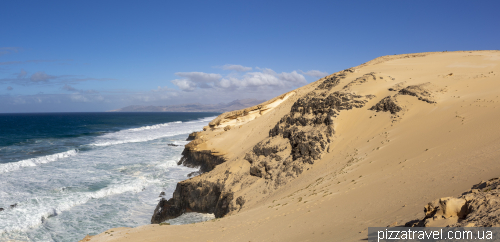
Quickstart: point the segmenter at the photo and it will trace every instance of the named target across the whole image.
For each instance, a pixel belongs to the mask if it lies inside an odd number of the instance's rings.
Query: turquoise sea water
[[[186,179],[187,173],[197,170],[176,165],[190,132],[198,131],[217,115],[216,113],[51,113],[49,114],[0,114],[0,208],[4,209],[0,214],[0,241],[13,239],[23,241],[77,241],[88,234],[96,234],[113,227],[136,226],[150,223],[150,219],[158,201],[160,192],[164,190],[168,199],[171,195],[177,182]],[[209,219],[211,215],[189,214],[172,221],[173,225]],[[172,144],[180,146],[168,146]]]

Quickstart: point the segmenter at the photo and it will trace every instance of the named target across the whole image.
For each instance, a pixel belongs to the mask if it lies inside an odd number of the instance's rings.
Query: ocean
[[[78,241],[88,234],[93,235],[114,227],[131,227],[149,224],[154,210],[160,198],[159,195],[163,190],[167,199],[171,197],[177,182],[187,179],[187,174],[197,170],[177,165],[189,133],[199,131],[218,115],[217,113],[41,113],[39,114],[0,114],[0,209],[0,241],[16,240],[23,241]],[[169,221],[172,225],[204,221],[212,219],[214,215],[190,213]]]

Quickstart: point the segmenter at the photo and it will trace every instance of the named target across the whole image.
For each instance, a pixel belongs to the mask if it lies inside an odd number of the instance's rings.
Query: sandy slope
[[[228,160],[209,172],[190,179],[191,181],[228,179],[227,183],[235,197],[242,196],[247,200],[238,210],[231,210],[224,218],[202,223],[178,226],[147,225],[135,228],[116,228],[83,241],[97,241],[358,241],[367,238],[367,228],[401,224],[424,216],[422,207],[429,202],[441,197],[460,195],[474,184],[500,175],[500,51],[463,51],[384,56],[357,67],[328,92],[342,91],[361,95],[376,95],[367,99],[363,107],[340,111],[334,120],[335,133],[320,159],[306,165],[303,172],[275,189],[270,185],[272,180],[248,175],[251,164],[243,158],[257,143],[269,137],[269,132],[290,109],[297,100],[317,88],[326,79],[321,79],[299,89],[279,105],[256,119],[226,131],[222,129],[208,130],[201,133],[203,141],[199,148],[223,155]],[[368,110],[389,95],[394,98],[402,111],[394,113]],[[417,96],[405,94],[401,89],[419,84]],[[226,171],[233,175],[228,177]]]

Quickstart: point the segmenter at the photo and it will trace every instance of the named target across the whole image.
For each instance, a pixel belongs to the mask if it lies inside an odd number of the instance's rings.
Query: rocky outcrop
[[[204,137],[197,132],[193,132],[188,136],[188,140],[192,139],[192,141],[186,145],[182,153],[182,157],[178,163],[178,165],[182,165],[193,168],[199,168],[201,173],[207,172],[213,170],[215,166],[225,162],[225,158],[220,154],[211,150],[198,149],[198,145],[199,145],[205,142]]]
[[[182,165],[193,168],[199,168],[202,173],[210,171],[214,169],[214,167],[226,161],[224,157],[215,153],[214,153],[209,150],[192,150],[186,147],[182,153],[182,157],[178,163],[178,165]]]
[[[341,80],[346,78],[347,74],[355,72],[354,71],[354,69],[352,68],[341,71],[340,73],[331,75],[327,77],[323,78],[323,80],[319,86],[315,89],[318,90],[330,90],[334,87],[335,87],[339,84]]]
[[[365,74],[361,77],[357,78],[353,81],[349,82],[348,84],[343,87],[343,89],[348,89],[353,86],[355,85],[359,85],[365,83],[370,79],[376,80],[376,77],[374,72],[369,73]]]
[[[222,190],[222,185],[218,183],[214,183],[207,181],[200,181],[198,182],[182,182],[178,183],[172,198],[167,200],[162,198],[158,204],[151,219],[151,223],[156,224],[160,223],[168,219],[174,218],[179,216],[186,212],[214,213],[217,218],[223,217],[229,211],[233,197],[233,193],[224,193]]]
[[[404,95],[408,95],[417,97],[419,100],[424,101],[428,103],[436,103],[434,97],[429,89],[430,83],[425,83],[417,85],[412,85],[402,89],[399,92],[399,94]]]
[[[186,141],[190,141],[194,140],[199,132],[193,132],[189,134],[187,139],[186,140]]]
[[[374,111],[381,112],[389,112],[393,115],[405,109],[398,103],[397,98],[400,95],[407,95],[416,97],[420,100],[429,103],[436,103],[434,95],[432,93],[431,89],[435,89],[437,88],[429,83],[424,83],[416,85],[412,85],[404,87],[405,82],[401,82],[388,89],[391,91],[398,91],[398,93],[394,95],[385,97],[376,104],[369,109]]]
[[[424,208],[425,218],[414,220],[406,223],[406,227],[445,227],[496,227],[500,226],[500,178],[494,178],[487,181],[483,181],[473,186],[472,189],[457,197],[447,197],[438,199],[427,204]]]
[[[327,151],[334,134],[334,120],[340,111],[363,107],[372,96],[368,97],[341,91],[330,93],[331,89],[338,85],[349,73],[353,73],[354,69],[348,69],[324,79],[322,83],[313,91],[298,99],[292,106],[289,114],[285,115],[269,132],[269,137],[256,145],[245,155],[245,159],[251,164],[249,173],[253,176],[266,179],[267,183],[272,185],[275,189],[297,177],[317,160],[321,158],[323,153]]]
[[[395,114],[398,112],[402,111],[403,109],[398,103],[395,97],[391,96],[387,96],[381,100],[376,104],[369,109],[370,110],[376,111],[378,112],[382,111],[383,112],[390,112],[391,114]]]

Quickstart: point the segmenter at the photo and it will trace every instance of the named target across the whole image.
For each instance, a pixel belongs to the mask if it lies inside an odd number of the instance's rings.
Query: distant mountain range
[[[205,104],[197,103],[185,104],[162,106],[153,106],[133,105],[118,109],[114,110],[110,110],[109,112],[225,112],[242,109],[260,104],[267,100],[247,99],[243,99],[241,100],[235,100],[231,102],[227,103],[211,104]]]

